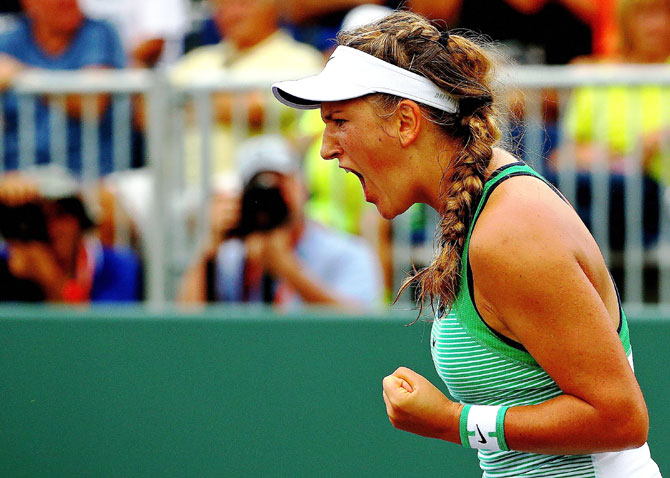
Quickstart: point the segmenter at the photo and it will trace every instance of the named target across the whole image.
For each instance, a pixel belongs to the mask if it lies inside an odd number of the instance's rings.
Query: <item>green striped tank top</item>
[[[462,278],[458,295],[450,313],[433,322],[431,336],[431,351],[436,370],[447,386],[453,398],[465,404],[514,406],[538,404],[563,393],[554,381],[522,346],[497,333],[483,321],[474,304],[472,278],[468,257],[470,238],[477,219],[495,188],[505,180],[519,175],[536,176],[557,192],[550,184],[525,164],[520,162],[505,166],[494,173],[486,183],[479,203],[470,225],[462,256]],[[514,451],[489,451],[479,450],[480,465],[485,478],[504,477],[592,477],[609,476],[598,472],[596,455],[566,456],[533,454]],[[625,316],[620,306],[621,315],[619,335],[628,356],[630,356],[629,332]]]

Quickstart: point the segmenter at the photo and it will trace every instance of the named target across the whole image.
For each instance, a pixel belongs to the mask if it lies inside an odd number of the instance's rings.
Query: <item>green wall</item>
[[[393,429],[387,419],[381,393],[381,378],[400,365],[410,366],[438,384],[428,349],[430,324],[403,325],[413,318],[412,312],[368,318],[332,315],[317,310],[303,316],[277,315],[265,309],[216,308],[194,313],[132,309],[84,310],[29,308],[0,308],[0,477],[88,476],[103,477],[316,476],[431,476],[463,478],[480,476],[475,453],[458,446],[418,437]],[[670,443],[662,442],[662,427],[670,423],[667,355],[670,321],[660,317],[631,317],[631,329],[637,373],[651,413],[650,447],[662,470],[670,470]]]

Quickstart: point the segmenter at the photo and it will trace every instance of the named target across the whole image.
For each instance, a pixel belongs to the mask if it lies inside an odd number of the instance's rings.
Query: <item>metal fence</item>
[[[67,95],[84,95],[81,124],[82,180],[92,182],[103,174],[98,161],[100,149],[100,116],[96,108],[95,94],[110,94],[114,172],[126,170],[131,167],[133,107],[136,97],[143,97],[146,110],[143,133],[146,165],[143,173],[148,183],[148,195],[135,198],[145,210],[145,223],[141,228],[141,249],[146,271],[146,296],[149,303],[160,305],[172,300],[178,279],[193,253],[207,233],[208,223],[207,199],[212,191],[216,150],[212,148],[216,126],[211,98],[214,92],[268,91],[273,78],[247,79],[221,75],[204,77],[189,85],[174,85],[164,74],[141,71],[108,71],[104,72],[28,72],[18,78],[14,86],[18,99],[19,169],[36,163],[34,113],[36,101],[48,101],[49,107],[51,161],[65,164],[65,119],[62,105]],[[575,146],[558,132],[574,89],[586,86],[605,88],[617,85],[632,89],[653,85],[670,88],[670,70],[663,66],[615,67],[556,67],[536,66],[503,70],[500,75],[500,87],[513,99],[502,119],[505,143],[536,169],[550,175],[573,205],[580,202],[580,181],[586,178],[590,188],[586,220],[620,286],[624,302],[629,305],[657,302],[670,305],[670,231],[666,188],[661,183],[656,191],[658,229],[651,240],[645,236],[643,219],[645,214],[643,156],[641,146],[625,157],[623,175],[623,225],[610,214],[614,181],[606,153],[601,153],[586,171],[579,172],[574,157]],[[414,208],[394,220],[393,257],[395,282],[400,281],[412,263],[425,263],[430,259],[436,216],[428,209]],[[228,139],[236,141],[248,135],[247,114],[242,107],[234,107]],[[265,131],[280,131],[280,106],[271,100],[265,112]],[[630,99],[628,121],[631,128],[643,122],[646,114],[641,105]],[[195,137],[200,147],[187,160],[198,164],[197,174],[189,176],[186,161],[189,137]],[[659,149],[670,152],[670,137],[662,130]],[[621,243],[612,243],[611,230],[625,229]],[[666,127],[670,131],[670,104],[661,106]],[[545,157],[549,154],[559,159],[560,167],[551,168]],[[4,133],[5,124],[0,113],[0,138]],[[549,119],[548,108],[555,112],[555,117]],[[608,111],[596,111],[599,116],[607,116]]]

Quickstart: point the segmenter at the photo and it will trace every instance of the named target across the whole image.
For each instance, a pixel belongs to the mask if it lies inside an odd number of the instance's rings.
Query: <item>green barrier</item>
[[[393,476],[474,478],[481,476],[474,451],[451,444],[419,437],[393,429],[387,419],[381,393],[381,378],[403,364],[440,383],[430,360],[429,345],[430,324],[403,325],[413,318],[411,312],[381,317],[364,318],[336,315],[315,311],[303,316],[280,316],[263,309],[211,309],[200,313],[158,312],[139,309],[78,310],[34,308],[0,309],[0,476],[19,477],[89,476],[94,477],[170,477]],[[662,470],[670,466],[670,444],[663,442],[663,428],[670,418],[667,405],[668,387],[665,361],[670,320],[630,320],[637,373],[647,399],[651,416],[650,447]]]

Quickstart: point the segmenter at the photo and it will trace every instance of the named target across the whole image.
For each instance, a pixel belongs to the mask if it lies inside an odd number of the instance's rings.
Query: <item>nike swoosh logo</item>
[[[482,444],[486,444],[487,442],[486,438],[485,438],[480,429],[478,425],[476,425],[477,431],[479,433],[480,439],[477,441]]]

